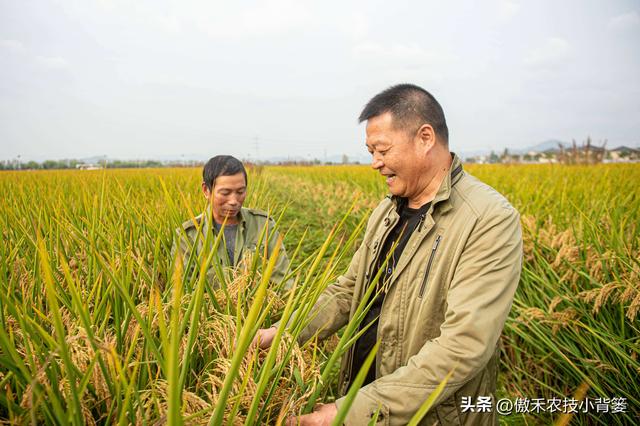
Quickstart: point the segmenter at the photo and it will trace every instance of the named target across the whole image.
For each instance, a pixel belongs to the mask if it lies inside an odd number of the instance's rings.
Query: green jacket
[[[443,182],[422,224],[411,236],[397,264],[380,313],[378,328],[379,349],[376,359],[376,380],[359,390],[345,422],[348,426],[366,424],[380,405],[378,424],[405,425],[452,368],[457,367],[435,405],[423,419],[421,424],[465,425],[470,424],[497,424],[495,390],[499,364],[497,344],[519,281],[522,261],[522,240],[519,214],[497,191],[461,170],[457,175],[450,174]],[[353,258],[347,272],[323,292],[316,305],[318,313],[299,338],[302,343],[317,332],[320,338],[327,337],[345,325],[352,316],[369,282],[370,274],[387,235],[399,218],[395,199],[388,197],[379,204],[370,217],[363,241]],[[472,397],[472,403],[479,396],[493,397],[493,413],[463,412],[460,403],[463,396]],[[352,352],[342,358],[340,393],[344,395],[348,389],[347,378],[351,377]],[[453,154],[452,171],[463,166]],[[335,402],[339,408],[344,401],[342,397]]]
[[[268,257],[273,252],[278,241],[279,235],[274,222],[266,212],[242,207],[239,213],[239,220],[234,248],[234,259],[229,260],[225,245],[222,240],[218,246],[217,253],[220,262],[225,266],[236,266],[247,255],[256,251],[260,236],[266,226],[268,226],[267,233],[268,237],[267,252]],[[178,245],[186,265],[194,245],[196,249],[196,259],[201,254],[205,238],[205,234],[209,228],[214,234],[210,240],[212,245],[218,232],[208,224],[210,215],[208,211],[199,215],[193,220],[186,221],[177,229],[171,253],[174,257]],[[280,283],[288,272],[289,262],[284,246],[281,245],[278,259],[270,280],[275,283]],[[209,282],[216,282],[214,269],[212,266],[207,272],[207,278]],[[288,281],[284,287],[288,288],[292,285]],[[198,233],[202,234],[195,244]]]

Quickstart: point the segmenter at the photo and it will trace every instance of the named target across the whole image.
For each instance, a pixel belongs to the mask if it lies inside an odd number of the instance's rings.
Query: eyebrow
[[[364,143],[366,144],[365,145],[368,149],[373,148],[374,150],[377,146],[382,145],[390,145],[390,143],[386,141],[378,141],[380,140],[369,143],[368,141]]]
[[[227,187],[222,187],[218,188],[218,191],[233,191],[246,190],[247,187],[246,186],[242,186],[242,187],[235,188]]]

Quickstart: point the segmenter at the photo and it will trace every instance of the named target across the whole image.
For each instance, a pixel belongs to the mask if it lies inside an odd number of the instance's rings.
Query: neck
[[[426,178],[429,179],[424,186],[424,189],[416,195],[408,198],[408,208],[418,208],[434,199],[442,183],[450,172],[452,161],[451,155],[447,152],[446,157],[442,156],[436,160],[435,172]]]
[[[236,225],[240,222],[239,221],[237,216],[230,217],[232,216],[225,217],[221,217],[214,215],[214,220],[217,224],[222,225],[223,223],[226,225]]]

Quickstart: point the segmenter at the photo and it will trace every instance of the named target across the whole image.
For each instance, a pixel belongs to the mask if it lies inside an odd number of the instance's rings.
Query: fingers
[[[259,344],[261,349],[266,349],[270,347],[277,331],[277,327],[272,327],[268,329],[261,329],[262,333],[260,333],[260,339]]]
[[[257,347],[261,349],[268,349],[271,345],[277,331],[277,327],[272,327],[268,329],[259,329],[256,334],[251,344],[252,347]]]
[[[312,419],[313,414],[314,413],[301,416],[292,416],[288,418],[287,419],[286,425],[289,426],[310,426],[315,424]]]
[[[299,426],[331,425],[337,413],[337,407],[333,404],[317,404],[312,413],[300,416],[292,416],[287,419],[285,424],[288,426]]]
[[[261,343],[261,333],[262,329],[258,330],[252,341],[250,345],[251,348],[259,347],[259,346]]]
[[[285,423],[286,426],[297,426],[298,422],[298,418],[296,417],[288,417]]]

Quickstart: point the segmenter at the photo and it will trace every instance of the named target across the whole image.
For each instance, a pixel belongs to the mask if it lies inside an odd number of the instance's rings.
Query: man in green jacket
[[[461,162],[448,148],[448,130],[442,108],[432,95],[420,87],[404,84],[391,87],[371,99],[360,115],[360,122],[366,121],[366,145],[372,156],[372,167],[384,177],[390,193],[376,208],[369,219],[362,244],[356,252],[346,273],[324,291],[316,304],[315,315],[298,339],[302,342],[314,336],[325,338],[343,327],[352,317],[368,286],[377,285],[380,290],[363,324],[373,324],[342,359],[340,392],[344,395],[376,340],[380,342],[375,362],[348,413],[345,425],[365,425],[377,414],[377,424],[405,425],[451,370],[456,369],[421,424],[497,424],[495,392],[499,364],[497,344],[520,277],[522,258],[522,241],[519,214],[502,195],[463,170]],[[302,424],[330,424],[345,398],[341,398],[334,403],[322,405],[314,413],[295,419]],[[489,411],[469,409],[462,401],[478,402],[480,397],[493,403]],[[261,347],[269,346],[276,330],[272,328],[258,331]],[[379,284],[371,283],[378,272],[380,277]]]
[[[172,257],[176,255],[178,246],[184,264],[187,264],[194,248],[196,261],[192,263],[188,272],[195,270],[206,239],[206,233],[210,230],[213,234],[209,240],[212,245],[219,232],[223,232],[222,241],[218,246],[217,259],[225,266],[236,266],[247,254],[256,252],[260,239],[267,242],[267,255],[270,256],[278,242],[278,234],[273,220],[263,211],[243,207],[247,189],[247,175],[243,163],[230,155],[219,155],[210,159],[203,168],[202,192],[208,203],[206,211],[193,219],[185,222],[176,230],[177,236],[172,249]],[[281,283],[289,267],[289,261],[283,246],[281,246],[279,257],[270,280],[277,284]],[[210,282],[215,282],[215,272],[213,266],[207,270],[207,277]],[[290,288],[290,282],[283,283],[283,288]],[[209,218],[213,219],[209,225]]]

